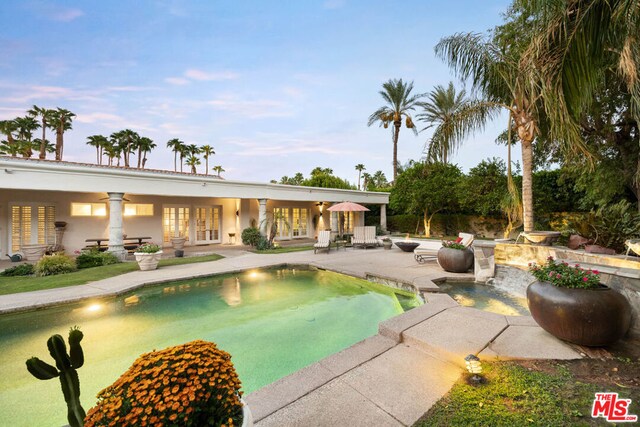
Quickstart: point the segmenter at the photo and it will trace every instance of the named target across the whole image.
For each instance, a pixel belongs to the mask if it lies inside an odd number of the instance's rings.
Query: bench
[[[131,253],[135,251],[138,247],[147,241],[151,240],[152,237],[144,236],[142,237],[129,237],[123,238],[123,243],[124,249]],[[96,249],[99,251],[106,251],[108,247],[109,238],[91,238],[85,240],[86,243],[95,242],[95,245],[87,245],[84,249]],[[104,245],[102,245],[103,242],[108,242]]]

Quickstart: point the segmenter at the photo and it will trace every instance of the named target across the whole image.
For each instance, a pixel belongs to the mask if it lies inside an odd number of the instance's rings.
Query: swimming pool
[[[440,290],[446,293],[456,300],[460,305],[465,306],[474,307],[482,310],[504,315],[530,315],[526,298],[517,296],[489,285],[472,282],[445,282],[437,284]]]
[[[79,369],[82,402],[86,411],[94,405],[97,392],[117,379],[140,354],[197,339],[212,341],[229,353],[243,383],[243,390],[248,393],[376,333],[379,322],[401,313],[407,308],[420,304],[416,298],[407,293],[344,275],[321,270],[280,268],[268,270],[257,270],[150,287],[115,299],[64,306],[20,314],[0,316],[0,403],[0,426],[60,426],[66,424],[66,408],[58,380],[40,381],[31,376],[25,368],[25,360],[34,355],[52,364],[45,342],[51,334],[58,333],[66,339],[70,326],[79,325],[84,333],[85,365]]]

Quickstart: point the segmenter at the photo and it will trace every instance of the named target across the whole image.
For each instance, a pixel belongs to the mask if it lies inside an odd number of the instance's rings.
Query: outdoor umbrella
[[[369,211],[369,209],[363,206],[353,202],[343,202],[334,205],[328,208],[328,211],[333,212],[360,212]],[[340,235],[343,236],[344,220],[343,215],[340,220]]]

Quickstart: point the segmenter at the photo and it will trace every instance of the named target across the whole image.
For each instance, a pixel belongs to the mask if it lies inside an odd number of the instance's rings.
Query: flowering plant
[[[144,354],[138,358],[128,370],[112,385],[99,392],[97,405],[89,411],[85,420],[85,427],[104,426],[126,427],[131,426],[233,426],[242,424],[242,409],[240,383],[228,353],[218,349],[214,343],[198,340],[181,345]]]
[[[599,287],[600,283],[599,270],[584,269],[578,264],[571,266],[566,262],[555,262],[553,257],[548,257],[545,265],[539,266],[535,263],[529,263],[529,270],[534,277],[539,281],[544,282],[548,282],[558,287],[575,288],[582,288],[587,289]]]
[[[161,249],[159,245],[152,243],[144,243],[137,248],[135,252],[140,253],[156,253],[160,251]]]
[[[442,247],[453,249],[462,250],[466,249],[466,247],[462,244],[456,241],[442,241]]]

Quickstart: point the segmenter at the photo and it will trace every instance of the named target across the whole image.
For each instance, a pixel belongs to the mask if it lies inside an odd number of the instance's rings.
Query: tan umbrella
[[[369,209],[363,206],[353,202],[343,202],[334,205],[328,208],[328,211],[335,212],[359,212],[370,211]],[[339,227],[340,235],[341,236],[343,235],[344,223],[344,215],[340,219]]]

